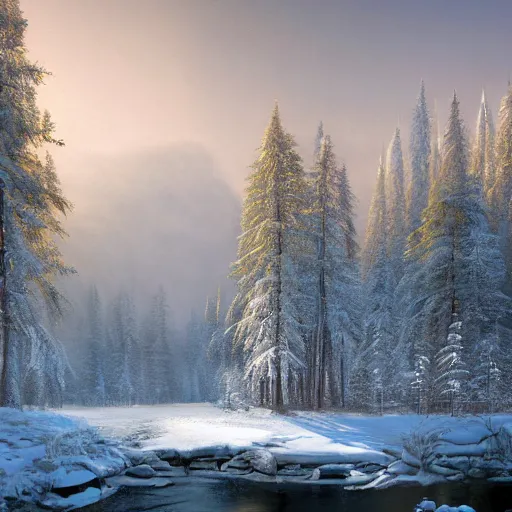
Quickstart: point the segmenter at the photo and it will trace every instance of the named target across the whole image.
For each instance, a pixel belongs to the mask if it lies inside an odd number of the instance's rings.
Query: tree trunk
[[[282,264],[283,250],[283,232],[281,208],[279,193],[279,184],[280,172],[278,171],[274,185],[275,217],[277,228],[275,272],[276,282],[276,297],[275,312],[276,316],[275,327],[275,341],[276,346],[275,355],[275,363],[276,375],[273,382],[272,407],[277,410],[284,409],[282,373],[281,348],[282,328],[281,323],[282,307],[281,303],[282,287],[282,272],[283,268]]]
[[[8,306],[7,283],[7,272],[5,262],[5,213],[4,208],[5,192],[5,183],[0,177],[0,319],[1,327],[0,331],[2,350],[2,369],[0,385],[0,405],[4,407],[21,408],[21,396],[19,382],[19,360],[17,346],[17,341],[14,337],[10,336]]]
[[[324,407],[325,385],[326,334],[328,327],[326,323],[327,309],[326,299],[325,278],[326,232],[326,207],[325,202],[326,180],[326,169],[322,169],[322,176],[321,187],[319,191],[320,201],[321,225],[321,230],[317,248],[318,252],[319,267],[318,286],[318,310],[317,327],[315,345],[316,353],[314,373],[315,379],[313,390],[314,397],[313,402],[313,408],[318,409]]]

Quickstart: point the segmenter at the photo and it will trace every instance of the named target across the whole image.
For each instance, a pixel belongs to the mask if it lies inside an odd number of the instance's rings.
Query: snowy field
[[[225,411],[210,404],[174,404],[156,406],[97,408],[70,408],[62,410],[62,414],[86,419],[89,424],[100,428],[104,434],[139,443],[144,448],[150,450],[174,449],[183,451],[212,446],[246,447],[254,444],[273,445],[273,452],[289,451],[316,454],[325,457],[330,454],[339,459],[339,454],[347,454],[351,459],[356,453],[363,459],[376,461],[387,457],[381,453],[382,448],[389,447],[399,451],[402,444],[401,437],[422,422],[422,418],[417,416],[390,416],[374,418],[356,415],[303,412],[293,416],[277,415],[266,409],[252,409],[248,411]]]
[[[489,436],[488,421],[481,417],[457,418],[445,416],[394,415],[375,417],[352,414],[309,412],[301,412],[288,416],[274,414],[266,409],[254,409],[234,412],[222,410],[210,404],[175,404],[156,406],[97,408],[70,408],[62,410],[62,414],[86,419],[89,424],[100,428],[105,435],[121,438],[126,442],[137,442],[146,450],[176,449],[181,452],[211,446],[248,447],[255,444],[269,447],[280,463],[286,462],[286,457],[293,455],[291,462],[341,462],[365,461],[386,464],[391,460],[390,454],[400,456],[403,448],[403,438],[414,431],[421,432],[439,431],[446,445],[438,447],[446,454],[452,456],[451,450],[466,452],[470,455],[484,449],[478,444]],[[491,426],[494,431],[512,422],[512,415],[492,416]]]

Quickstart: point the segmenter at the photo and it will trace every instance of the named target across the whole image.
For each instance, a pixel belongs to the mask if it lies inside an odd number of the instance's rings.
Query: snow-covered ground
[[[69,408],[62,410],[62,414],[86,419],[90,425],[99,427],[108,435],[138,443],[146,450],[175,449],[179,451],[187,451],[199,448],[226,445],[233,448],[247,447],[254,444],[271,446],[271,451],[283,459],[288,452],[296,461],[302,455],[304,459],[343,463],[344,459],[354,461],[389,462],[390,458],[387,454],[399,454],[403,451],[404,437],[409,437],[412,432],[428,434],[436,431],[439,436],[439,450],[446,455],[477,455],[484,452],[487,447],[480,442],[490,435],[489,426],[495,432],[505,425],[512,427],[512,415],[493,415],[490,420],[485,417],[420,416],[416,415],[367,416],[355,414],[312,412],[298,412],[289,416],[277,415],[266,409],[252,409],[248,411],[225,411],[210,404],[173,404],[171,405],[101,408]]]
[[[444,416],[421,417],[416,415],[371,417],[353,414],[300,412],[284,416],[262,409],[243,411],[226,411],[208,404],[176,404],[172,405],[101,408],[68,408],[52,413],[0,409],[0,511],[10,499],[38,502],[46,506],[69,510],[97,500],[125,485],[164,487],[172,484],[172,480],[192,474],[209,478],[246,478],[258,481],[280,481],[341,484],[346,488],[381,488],[402,483],[428,484],[440,482],[482,479],[512,483],[512,415],[455,418]]]
[[[401,437],[420,424],[423,418],[416,416],[391,416],[371,418],[359,415],[319,413],[299,413],[293,416],[277,415],[266,409],[252,409],[248,411],[225,411],[209,404],[175,404],[149,407],[77,408],[63,409],[62,414],[85,419],[92,425],[101,428],[105,434],[131,441],[138,441],[143,448],[150,450],[175,449],[181,452],[200,448],[226,445],[232,448],[248,447],[256,443],[260,445],[275,445],[271,451],[283,457],[289,452],[297,457],[302,454],[306,457],[343,462],[344,458],[361,461],[386,462],[390,458],[381,449],[388,447],[400,451],[402,444]]]

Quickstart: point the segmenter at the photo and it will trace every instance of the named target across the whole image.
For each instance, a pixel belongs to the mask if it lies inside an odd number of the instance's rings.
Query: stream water
[[[485,484],[450,484],[425,487],[396,487],[379,491],[346,491],[334,485],[278,484],[255,483],[238,480],[211,480],[194,478],[178,480],[175,486],[163,489],[124,489],[107,500],[83,509],[88,512],[142,512],[146,511],[175,512],[335,512],[413,512],[414,506],[424,497],[434,500],[438,505],[445,504],[454,505],[468,504],[478,512],[512,512],[512,486]]]

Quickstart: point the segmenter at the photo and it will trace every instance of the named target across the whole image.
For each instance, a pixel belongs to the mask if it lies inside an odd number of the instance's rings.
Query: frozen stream
[[[176,486],[167,489],[155,490],[131,489],[123,491],[104,501],[84,509],[84,512],[143,512],[148,510],[163,512],[329,512],[333,511],[360,512],[412,512],[414,505],[421,501],[422,497],[427,495],[439,504],[469,504],[478,512],[503,512],[512,508],[512,493],[510,487],[482,485],[474,485],[470,486],[458,484],[440,485],[426,488],[418,487],[396,487],[380,491],[345,491],[338,487],[329,486],[313,487],[305,485],[272,485],[238,481],[213,481],[198,479],[178,481]]]

